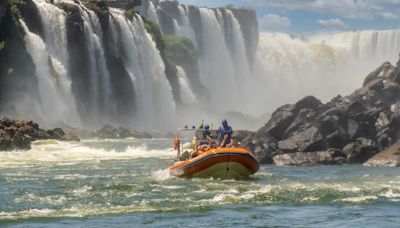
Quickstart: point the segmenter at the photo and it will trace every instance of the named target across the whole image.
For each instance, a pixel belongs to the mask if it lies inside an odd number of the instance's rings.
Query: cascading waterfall
[[[66,84],[57,78],[50,74],[49,55],[44,42],[38,35],[30,32],[25,23],[21,20],[20,22],[26,34],[25,37],[25,44],[28,52],[31,56],[36,67],[36,71],[35,73],[37,77],[40,97],[40,119],[44,120],[46,119],[52,121],[66,120],[68,122],[73,121],[77,121],[76,110],[72,108],[74,104],[72,100],[65,96],[65,89],[70,92],[70,87],[66,88],[63,88]]]
[[[257,80],[261,80],[265,93],[263,102],[259,101],[261,105],[260,110],[269,110],[285,103],[291,103],[306,95],[313,95],[325,101],[339,94],[345,95],[350,93],[360,86],[366,75],[385,61],[397,62],[400,46],[400,35],[399,30],[389,30],[385,31],[372,31],[350,32],[304,38],[299,38],[288,34],[276,33],[265,33],[261,34],[257,55]],[[283,87],[286,91],[281,97]]]
[[[157,15],[157,11],[155,7],[153,2],[151,1],[142,1],[142,5],[140,8],[140,14],[144,17],[157,24],[159,23],[158,17]]]
[[[171,86],[166,78],[164,64],[154,42],[145,29],[142,19],[136,16],[131,20],[126,18],[124,11],[110,8],[109,26],[112,34],[104,36],[103,27],[96,13],[77,2],[71,1],[56,1],[56,6],[43,0],[33,0],[39,10],[44,32],[43,39],[37,34],[32,33],[21,19],[26,34],[25,41],[27,50],[31,57],[36,68],[35,74],[38,80],[38,84],[40,99],[31,103],[37,107],[36,118],[40,118],[44,122],[51,124],[61,121],[74,126],[81,124],[82,114],[90,122],[83,122],[84,126],[97,127],[106,123],[125,124],[138,128],[161,129],[171,126],[175,121],[169,120],[167,125],[163,120],[174,117],[176,107],[172,95]],[[116,94],[128,95],[126,91],[115,92],[119,88],[112,79],[117,75],[110,75],[109,61],[122,61],[122,68],[126,70],[130,77],[131,83],[123,85],[125,89],[131,87],[133,92],[131,97],[122,99],[130,99],[129,103],[118,103],[118,105],[132,106],[135,111],[132,115],[121,113],[121,107],[117,111],[117,100],[121,99]],[[68,15],[57,4],[69,4],[72,10],[79,9],[75,12],[74,19],[79,16],[82,22],[82,33],[83,41],[69,40],[67,32]],[[69,42],[83,42],[77,46],[82,47],[80,59],[85,59],[88,71],[83,77],[88,78],[83,80],[76,76],[72,77],[71,68],[80,69],[75,60],[71,66]],[[89,85],[80,85],[80,90],[87,88],[83,93],[88,95],[84,99],[89,102],[85,104],[73,90],[71,84],[80,84],[85,80]],[[80,113],[75,101],[79,102],[87,110]],[[105,49],[105,41],[109,50]],[[109,60],[115,56],[117,60]],[[103,37],[109,37],[106,42]]]
[[[218,111],[233,110],[235,107],[238,97],[234,96],[238,93],[232,92],[239,88],[234,76],[234,66],[229,53],[225,40],[222,28],[217,19],[213,10],[205,8],[200,8],[202,26],[204,30],[202,39],[204,40],[202,47],[203,49],[200,53],[200,59],[201,79],[202,81],[210,91],[213,105],[222,104],[218,106]]]
[[[164,72],[165,68],[164,64],[156,47],[150,36],[146,31],[140,17],[136,18],[131,21],[125,18],[122,10],[112,9],[112,15],[118,29],[113,29],[121,31],[120,37],[118,37],[122,42],[124,50],[128,50],[123,57],[126,67],[134,83],[135,90],[137,95],[136,100],[136,105],[138,117],[144,127],[155,126],[163,124],[163,119],[169,119],[173,116],[175,108],[171,89]]]
[[[174,18],[174,25],[176,25],[175,29],[176,35],[184,37],[186,37],[191,40],[194,45],[198,48],[199,48],[198,41],[196,40],[196,36],[194,31],[190,24],[187,7],[180,5],[179,4],[178,8],[182,22],[180,25]]]
[[[181,85],[180,90],[180,94],[182,98],[182,103],[185,105],[195,105],[197,104],[197,100],[195,95],[190,87],[190,84],[188,79],[186,73],[182,67],[177,66],[178,77],[180,85]]]
[[[198,68],[192,69],[197,78],[185,71],[187,66],[177,66],[177,81],[182,104],[177,114],[170,83],[165,73],[165,66],[155,43],[145,29],[144,23],[140,17],[127,18],[124,11],[111,8],[105,19],[79,2],[65,0],[56,2],[55,6],[43,0],[31,0],[36,4],[43,28],[43,34],[36,34],[21,20],[25,34],[25,46],[34,63],[39,97],[27,94],[28,101],[22,99],[15,109],[17,113],[24,113],[22,107],[29,103],[34,113],[31,118],[37,118],[50,124],[61,121],[74,126],[81,125],[95,127],[108,123],[151,129],[164,129],[176,126],[177,121],[188,120],[199,117],[211,119],[229,111],[238,111],[256,116],[268,112],[285,103],[291,103],[306,95],[313,95],[325,101],[338,94],[348,94],[361,85],[364,76],[384,61],[396,62],[400,48],[400,30],[349,32],[301,38],[279,33],[266,33],[261,35],[254,63],[249,56],[249,43],[254,44],[260,38],[248,36],[244,24],[253,22],[234,10],[198,8],[191,6],[173,4],[161,10],[173,10],[164,14],[171,16],[171,28],[165,29],[158,17],[162,6],[148,2],[145,16],[154,22],[159,23],[163,31],[173,31],[174,35],[188,37],[198,50]],[[58,3],[68,4],[78,9],[71,20],[71,12],[66,8],[61,7]],[[77,24],[81,30],[76,34],[69,29]],[[70,48],[71,42],[79,42],[74,47],[78,53],[72,53]],[[84,71],[79,69],[81,59],[85,62]],[[205,90],[197,89],[198,84],[204,85]]]
[[[173,12],[179,14],[171,17],[172,24],[174,35],[185,37],[191,40],[199,52],[199,57],[200,79],[208,90],[208,94],[211,99],[205,104],[201,104],[202,108],[216,113],[222,113],[233,110],[247,112],[236,105],[239,103],[248,105],[250,98],[245,94],[240,94],[236,91],[246,91],[249,86],[248,82],[251,72],[246,52],[246,47],[241,26],[231,10],[227,9],[219,9],[197,8],[191,6],[181,5],[174,5],[173,3],[163,9],[158,10],[167,10],[166,14],[171,16]],[[169,31],[172,29],[163,28],[163,22],[160,25],[163,31]],[[149,11],[149,7],[145,4],[142,9]],[[176,9],[170,12],[171,8]],[[188,75],[188,77],[193,77],[193,75]],[[194,24],[198,24],[196,28]]]
[[[84,19],[84,28],[88,46],[90,57],[90,69],[91,89],[90,96],[91,94],[92,111],[91,115],[98,118],[105,118],[105,121],[111,121],[110,117],[115,116],[116,108],[113,104],[112,99],[113,96],[110,85],[110,76],[107,67],[103,47],[102,35],[103,36],[98,17],[94,12],[89,10],[85,8],[79,8],[82,15]],[[106,116],[101,117],[97,116],[101,113]],[[103,97],[105,99],[100,101],[99,97]]]

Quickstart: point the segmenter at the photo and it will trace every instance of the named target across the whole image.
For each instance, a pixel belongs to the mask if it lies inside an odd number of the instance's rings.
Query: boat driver
[[[228,124],[227,120],[224,119],[222,122],[222,126],[219,129],[220,139],[222,140],[219,147],[225,147],[227,143],[229,143],[231,142],[231,138],[233,131],[231,127]]]

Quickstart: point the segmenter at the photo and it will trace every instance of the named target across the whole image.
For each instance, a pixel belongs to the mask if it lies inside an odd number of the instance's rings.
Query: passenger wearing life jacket
[[[227,143],[229,143],[231,141],[231,137],[233,132],[232,128],[228,125],[227,120],[224,119],[222,122],[222,126],[219,129],[220,139],[222,140],[219,147],[225,147]]]
[[[211,135],[211,133],[209,125],[206,124],[204,127],[203,134],[203,138],[206,139],[207,138],[208,139]]]

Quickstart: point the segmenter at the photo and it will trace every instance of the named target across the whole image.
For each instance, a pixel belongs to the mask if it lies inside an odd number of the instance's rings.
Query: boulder
[[[53,128],[55,129],[50,129],[45,132],[50,136],[50,139],[62,140],[64,135],[65,135],[65,132],[60,128]]]
[[[284,105],[276,110],[272,115],[271,118],[262,129],[261,129],[255,134],[263,134],[267,133],[272,135],[274,138],[278,139],[282,138],[285,131],[290,125],[296,116],[292,113],[293,107],[293,105]]]
[[[359,138],[355,141],[348,144],[343,148],[343,152],[346,156],[348,164],[349,163],[359,163],[359,164],[363,163],[378,152],[377,143],[373,140],[365,138]]]
[[[400,140],[399,140],[389,148],[383,151],[378,153],[364,163],[364,165],[369,166],[377,166],[396,167],[400,167]]]
[[[271,162],[271,158],[281,161],[286,158],[290,160],[302,155],[309,157],[316,155],[308,153],[324,154],[331,149],[342,150],[348,163],[363,163],[380,151],[388,149],[393,143],[400,139],[400,92],[400,65],[395,66],[386,62],[366,77],[362,87],[346,97],[338,96],[324,104],[314,97],[306,97],[293,104],[283,105],[274,112],[268,122],[254,134],[244,139],[244,146],[253,150],[259,161]],[[294,164],[302,162],[281,162],[285,164]]]
[[[32,121],[16,120],[15,121],[8,118],[2,118],[0,121],[0,151],[13,150],[27,150],[31,148],[31,142],[37,140],[48,139],[52,139],[68,141],[79,141],[79,139],[76,135],[70,134],[66,134],[61,128],[57,128],[49,130],[40,129],[38,124]]]
[[[80,138],[76,135],[72,133],[66,133],[62,138],[63,141],[80,141]]]
[[[273,158],[274,164],[279,166],[290,165],[300,166],[305,165],[329,164],[331,165],[344,163],[346,159],[345,155],[339,150],[331,149],[326,151],[304,152],[288,153],[276,155]]]
[[[100,129],[93,132],[92,132],[91,136],[104,139],[114,139],[135,138],[152,138],[151,134],[147,132],[141,132],[131,129],[121,127],[117,128],[116,128],[111,125],[107,124]]]
[[[322,140],[323,139],[317,126],[308,126],[310,127],[305,127],[305,129],[301,129],[298,131],[292,133],[291,136],[286,139],[283,140],[278,142],[278,149],[284,153],[290,153],[302,151],[318,151],[324,148]]]

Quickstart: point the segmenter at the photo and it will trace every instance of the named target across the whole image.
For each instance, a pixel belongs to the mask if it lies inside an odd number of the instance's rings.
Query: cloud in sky
[[[309,11],[321,13],[328,13],[336,15],[340,17],[351,19],[362,19],[362,20],[379,18],[388,19],[398,19],[400,14],[400,0],[246,0],[248,4],[257,7],[262,7],[284,11],[292,11],[296,10]]]
[[[287,28],[291,26],[291,22],[289,18],[284,16],[280,16],[275,14],[265,14],[260,20],[260,26],[261,28],[275,30],[280,29]]]
[[[327,20],[321,19],[320,19],[316,22],[320,25],[327,28],[338,29],[345,29],[349,26],[347,24],[340,19],[338,18],[333,18],[329,19],[325,19]]]

